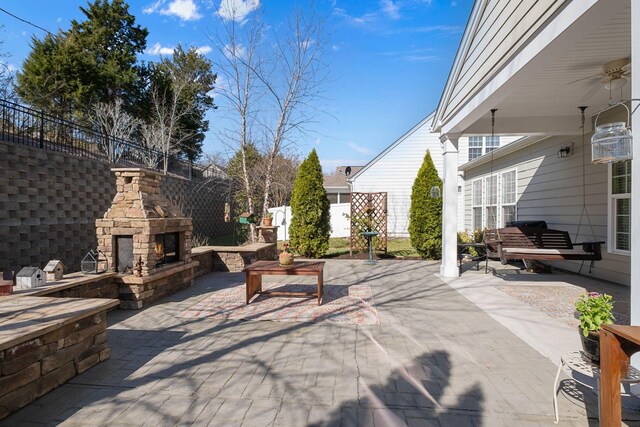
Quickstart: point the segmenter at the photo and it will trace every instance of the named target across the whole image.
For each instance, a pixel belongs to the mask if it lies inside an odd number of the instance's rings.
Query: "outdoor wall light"
[[[430,196],[433,200],[434,199],[440,198],[441,192],[440,193],[440,188],[437,186],[432,186],[430,190]]]
[[[564,158],[568,157],[569,153],[571,152],[571,148],[570,146],[566,146],[566,147],[561,148],[557,153],[558,158]]]

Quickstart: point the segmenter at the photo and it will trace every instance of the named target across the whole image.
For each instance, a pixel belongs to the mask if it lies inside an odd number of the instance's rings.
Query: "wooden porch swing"
[[[590,274],[595,262],[602,260],[601,245],[606,242],[598,241],[574,243],[571,239],[569,233],[565,231],[536,227],[526,227],[509,227],[485,231],[483,240],[487,248],[487,258],[499,258],[503,265],[512,260],[522,260],[527,268],[527,261],[536,260],[575,260],[590,261]],[[583,155],[582,192],[583,206],[576,234],[577,239],[585,214],[595,241],[595,235],[586,206],[585,197],[585,191],[586,185],[585,181],[584,158],[585,152],[584,141],[585,107],[580,106],[581,119]]]

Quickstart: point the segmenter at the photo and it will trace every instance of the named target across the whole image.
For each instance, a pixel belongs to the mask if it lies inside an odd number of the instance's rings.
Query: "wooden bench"
[[[487,246],[488,258],[499,258],[503,265],[510,260],[578,260],[597,261],[602,259],[601,246],[604,242],[589,242],[573,243],[570,238],[569,233],[565,231],[532,227],[508,227],[495,230],[487,230],[484,235],[484,242]]]

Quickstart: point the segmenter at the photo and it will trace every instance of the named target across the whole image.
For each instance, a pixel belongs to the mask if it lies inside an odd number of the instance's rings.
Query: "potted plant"
[[[273,216],[273,214],[269,212],[268,212],[264,215],[263,220],[263,225],[266,226],[272,226]]]
[[[591,292],[587,294],[582,294],[575,304],[576,310],[579,314],[579,318],[580,324],[579,328],[584,352],[591,361],[595,363],[599,363],[599,339],[600,329],[602,324],[611,324],[615,319],[612,313],[613,307],[612,296],[595,292]]]
[[[283,249],[280,254],[279,257],[279,261],[280,265],[286,266],[287,265],[292,265],[294,260],[294,256],[292,252],[291,251],[290,246],[288,242],[283,243]]]

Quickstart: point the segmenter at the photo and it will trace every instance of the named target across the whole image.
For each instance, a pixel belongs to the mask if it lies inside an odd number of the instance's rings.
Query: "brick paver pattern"
[[[115,311],[109,314],[108,336],[112,357],[0,422],[0,425],[131,426],[189,425],[202,426],[494,426],[553,425],[553,412],[551,396],[556,366],[436,277],[439,263],[423,261],[382,261],[371,267],[359,261],[332,260],[325,267],[325,284],[353,285],[365,283],[372,287],[374,301],[380,317],[380,325],[339,325],[326,322],[308,323],[183,318],[179,315],[215,290],[243,281],[243,273],[212,273],[199,278],[194,286],[141,311]],[[595,394],[579,386],[574,390],[581,399],[560,397],[561,425],[588,425],[598,416]],[[264,279],[284,283],[300,283],[313,278],[275,276]],[[575,383],[566,379],[563,387],[570,390]]]

